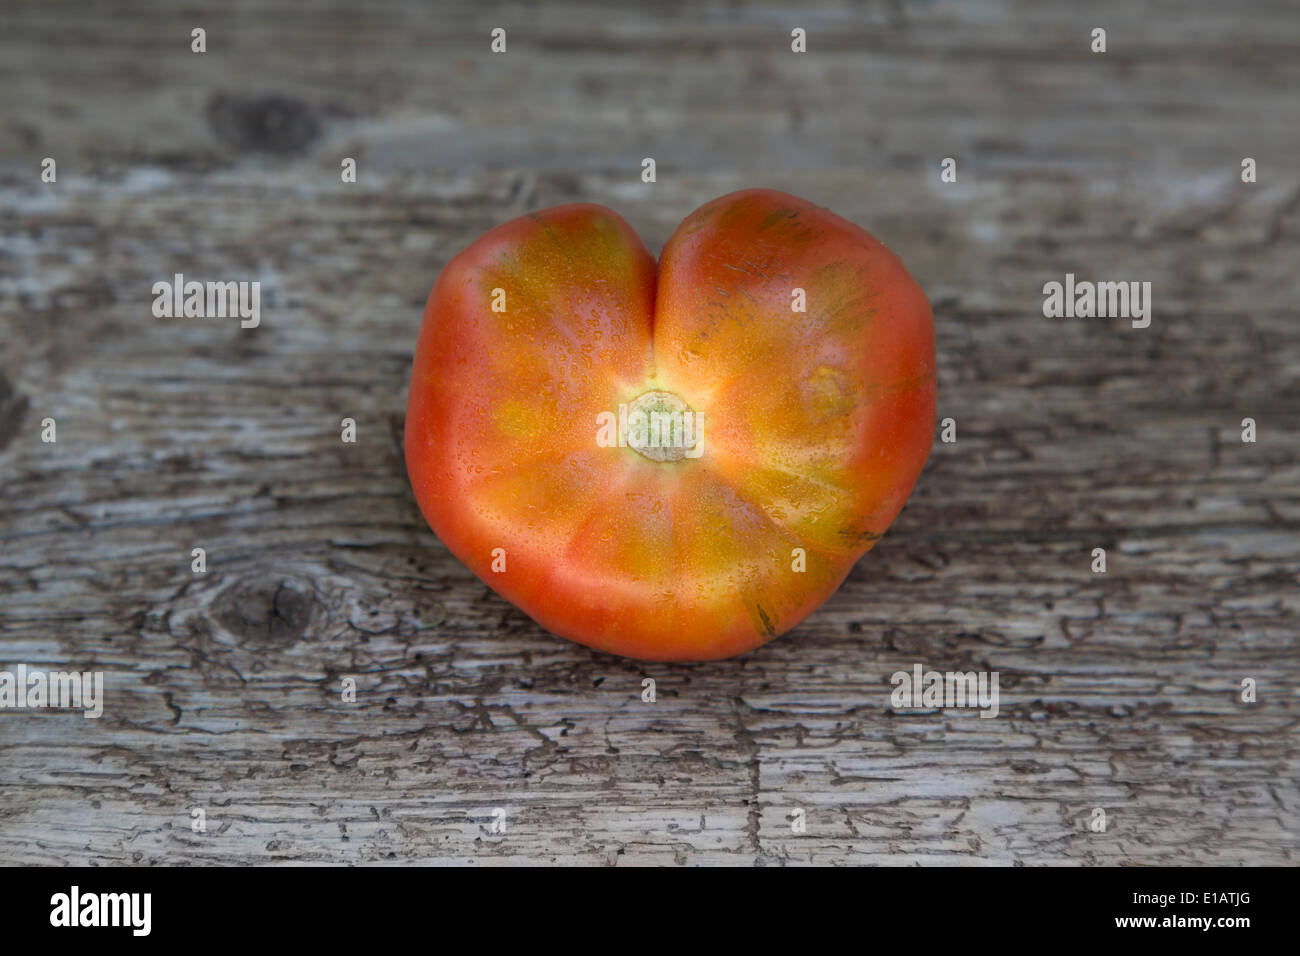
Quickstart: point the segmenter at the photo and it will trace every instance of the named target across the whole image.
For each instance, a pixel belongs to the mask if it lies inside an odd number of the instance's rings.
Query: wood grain
[[[105,716],[0,710],[0,863],[81,863],[1110,864],[1294,863],[1300,857],[1297,622],[1300,609],[1300,98],[1300,16],[1291,2],[1094,3],[658,4],[622,13],[599,3],[496,4],[196,3],[191,14],[136,0],[116,4],[8,3],[0,15],[0,210],[0,665],[105,671]],[[582,199],[617,208],[657,252],[680,218],[708,198],[755,184],[792,191],[864,224],[897,251],[933,299],[938,332],[940,416],[956,419],[958,442],[939,443],[905,512],[830,603],[791,634],[737,661],[688,666],[641,665],[551,638],[478,582],[431,535],[411,498],[400,447],[409,365],[423,302],[441,265],[485,229],[531,209]],[[1001,714],[892,712],[888,675],[914,665],[1000,672]],[[1064,276],[1153,282],[1153,324],[1043,318],[1041,285]],[[152,317],[150,286],[174,275],[262,282],[262,324]],[[789,52],[791,27],[809,30],[809,53]],[[508,53],[487,52],[494,26],[508,29]],[[939,183],[940,159],[958,159],[958,183]],[[1089,52],[1092,27],[1108,28],[1108,53]],[[207,549],[208,574],[190,573],[190,548]],[[340,418],[357,420],[358,444],[339,442]],[[342,157],[358,159],[359,182],[340,183]],[[190,53],[192,27],[208,30],[208,53]],[[1258,160],[1258,183],[1239,181],[1242,157]],[[58,160],[58,183],[40,183],[44,156]],[[657,158],[658,182],[639,182],[644,156]],[[1258,680],[1258,703],[1240,702],[1242,678]],[[1090,572],[1094,547],[1108,549],[1108,573]],[[1109,814],[1105,834],[1086,826],[1095,806]],[[40,441],[43,418],[57,419],[57,444]],[[1242,418],[1258,421],[1258,442],[1241,442]],[[358,702],[339,699],[345,676],[358,680]],[[642,678],[657,680],[657,703],[640,701]],[[206,810],[207,833],[191,831],[191,809]],[[790,813],[807,811],[807,833],[792,832]]]

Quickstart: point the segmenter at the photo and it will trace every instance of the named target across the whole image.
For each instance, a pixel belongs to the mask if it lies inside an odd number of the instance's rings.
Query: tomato
[[[895,255],[864,230],[824,209],[775,191],[747,190],[711,201],[687,217],[665,246],[658,265],[629,225],[607,207],[578,203],[536,212],[491,230],[446,265],[429,297],[414,359],[405,435],[407,467],[416,498],[433,531],[477,576],[550,632],[601,650],[647,660],[708,660],[743,653],[794,627],[829,597],[900,512],[931,451],[936,399],[933,320],[926,297]]]

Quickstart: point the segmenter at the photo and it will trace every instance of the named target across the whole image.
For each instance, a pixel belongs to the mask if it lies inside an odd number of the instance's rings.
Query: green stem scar
[[[661,390],[650,390],[637,397],[628,407],[624,427],[624,443],[649,460],[660,462],[669,462],[698,457],[702,450],[701,414],[696,412],[675,393]]]

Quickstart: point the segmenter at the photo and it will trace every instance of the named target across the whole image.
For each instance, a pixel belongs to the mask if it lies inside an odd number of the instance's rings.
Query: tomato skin
[[[447,264],[430,294],[416,350],[406,424],[406,462],[417,500],[434,533],[482,580],[549,631],[592,647],[645,660],[709,660],[742,654],[796,625],[828,598],[901,510],[930,453],[935,415],[934,329],[928,301],[894,254],[859,227],[803,200],[770,190],[748,190],[716,199],[690,214],[666,244],[658,266],[629,226],[611,210],[585,203],[544,210],[494,228]],[[670,392],[703,417],[700,457],[656,462],[629,447],[602,447],[597,441],[597,420],[647,392]],[[792,309],[796,289],[803,289],[806,312]]]

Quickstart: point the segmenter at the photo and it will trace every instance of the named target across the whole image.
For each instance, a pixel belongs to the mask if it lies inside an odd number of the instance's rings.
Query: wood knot
[[[313,623],[320,606],[309,586],[291,579],[257,580],[238,584],[224,591],[215,601],[210,611],[211,618],[242,641],[284,644],[294,643],[304,636]]]
[[[11,383],[4,375],[0,374],[0,452],[7,447],[18,433],[29,406],[28,396],[16,392]]]
[[[310,104],[296,98],[277,94],[249,97],[218,93],[208,102],[207,115],[210,126],[221,141],[236,150],[290,155],[304,152],[320,134],[321,125],[316,111]]]

